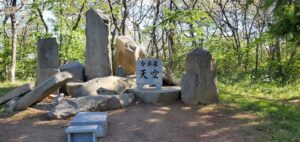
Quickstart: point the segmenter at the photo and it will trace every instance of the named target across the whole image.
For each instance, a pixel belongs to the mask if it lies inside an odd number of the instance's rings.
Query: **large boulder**
[[[75,115],[79,112],[88,111],[94,112],[92,111],[106,111],[108,110],[121,108],[125,107],[129,105],[133,102],[134,98],[135,97],[131,94],[124,94],[120,95],[106,95],[90,96],[74,98],[70,98],[62,100],[61,102],[49,111],[48,116],[48,118],[53,119],[58,119],[67,118]]]
[[[25,94],[31,91],[32,89],[33,91],[34,86],[35,85],[31,83],[27,83],[23,85],[19,87],[18,87],[15,89],[9,92],[5,95],[1,97],[0,98],[0,104],[2,104],[14,98]]]
[[[116,44],[113,59],[113,67],[114,73],[116,76],[118,67],[121,66],[125,69],[126,73],[126,75],[134,75],[136,70],[136,60],[140,58],[145,58],[145,54],[144,54],[139,46],[130,38],[126,36],[118,36],[116,40]]]
[[[71,83],[67,85],[67,89],[71,96],[74,97],[90,96],[94,96],[98,95],[107,94],[107,92],[113,92],[113,94],[122,94],[128,87],[129,89],[132,84],[132,79],[128,78],[119,77],[113,76],[107,76],[109,77],[96,78],[89,81],[85,83]]]
[[[109,37],[110,37],[109,20],[109,16],[102,13],[102,12],[92,9],[91,9],[87,11],[86,16],[86,46],[85,71],[87,79],[88,80],[90,80],[99,77],[103,77],[112,75],[112,59],[110,42]]]
[[[17,101],[14,107],[14,110],[23,110],[35,103],[41,100],[49,95],[54,91],[58,89],[62,86],[66,84],[66,82],[72,79],[72,75],[70,73],[64,72],[60,72],[55,75],[50,77],[50,78],[43,82],[39,85],[33,90],[22,97]]]
[[[181,96],[184,103],[190,105],[196,105],[200,103],[203,104],[209,104],[218,102],[218,93],[216,79],[216,67],[213,59],[210,53],[200,48],[197,48],[187,54],[186,61],[186,73],[183,77],[181,81]]]
[[[71,62],[67,62],[69,63],[60,66],[59,68],[60,72],[66,72],[70,73],[73,77],[72,81],[85,81],[85,78],[84,65],[83,65],[77,61],[73,61]]]

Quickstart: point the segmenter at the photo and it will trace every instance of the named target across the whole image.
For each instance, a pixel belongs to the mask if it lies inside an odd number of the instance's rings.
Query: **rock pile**
[[[145,55],[137,44],[130,38],[126,36],[119,36],[116,40],[115,52],[112,60],[111,48],[109,38],[109,20],[106,15],[96,10],[92,9],[86,13],[87,20],[86,35],[86,57],[85,66],[76,61],[66,63],[66,64],[59,66],[59,61],[57,44],[55,38],[45,39],[38,40],[38,62],[36,87],[32,84],[26,84],[13,90],[6,95],[0,98],[0,104],[6,103],[8,110],[23,110],[38,103],[52,94],[56,94],[61,93],[56,98],[47,116],[52,119],[60,119],[69,117],[83,111],[104,111],[114,109],[122,108],[132,104],[136,97],[145,102],[160,105],[170,104],[177,101],[181,98],[184,103],[189,105],[208,104],[218,102],[218,93],[216,81],[216,69],[214,61],[210,53],[202,49],[197,48],[187,54],[186,65],[186,73],[181,80],[181,87],[177,86],[180,82],[175,76],[170,73],[170,70],[163,69],[161,64],[158,70],[151,68],[151,65],[158,67],[157,62],[147,62],[147,66],[151,72],[148,74],[149,80],[157,79],[157,73],[161,73],[159,81],[163,80],[165,84],[172,85],[176,86],[166,86],[159,87],[155,90],[146,87],[142,90],[136,89],[136,61],[145,57]],[[143,73],[138,75],[143,77]],[[113,74],[118,76],[111,76]]]

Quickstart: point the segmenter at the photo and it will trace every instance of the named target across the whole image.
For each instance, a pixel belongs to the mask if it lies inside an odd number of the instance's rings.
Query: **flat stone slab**
[[[31,83],[27,83],[23,85],[19,87],[18,87],[15,89],[9,92],[5,95],[2,97],[0,97],[0,104],[2,104],[16,97],[21,96],[33,90],[34,89],[34,85]]]
[[[79,112],[74,118],[71,122],[70,125],[73,126],[85,126],[94,125],[98,125],[99,127],[98,131],[96,132],[96,136],[99,137],[104,137],[106,135],[107,131],[107,117],[108,113],[106,112]]]
[[[106,112],[79,112],[73,119],[70,124],[73,126],[89,125],[93,125],[97,124],[95,125],[107,124],[107,117],[108,113]]]
[[[153,88],[152,87],[140,89],[128,89],[127,91],[134,94],[137,97],[143,101],[148,103],[152,103],[157,105],[161,105],[170,104],[175,102],[180,99],[179,98],[181,93],[181,87],[175,86],[163,86],[159,89]]]
[[[65,131],[68,135],[68,142],[97,142],[96,133],[99,131],[101,131],[101,128],[97,125],[86,125],[84,126],[69,126]]]
[[[99,125],[87,125],[85,126],[70,126],[64,131],[67,133],[77,133],[92,132],[97,132],[98,126]]]

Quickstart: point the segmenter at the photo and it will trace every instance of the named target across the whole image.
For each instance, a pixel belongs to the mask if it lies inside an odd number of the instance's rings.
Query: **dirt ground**
[[[257,129],[258,122],[258,118],[251,114],[232,111],[231,109],[220,104],[215,105],[192,107],[187,107],[179,103],[174,105],[164,106],[156,106],[149,104],[136,104],[126,108],[117,110],[109,111],[108,123],[108,135],[104,138],[98,139],[98,142],[151,142],[155,141],[160,142],[237,142],[244,142],[263,141],[264,134]],[[63,142],[67,140],[64,131],[72,118],[65,120],[48,120],[46,116],[47,111],[30,108],[25,111],[5,115],[0,117],[0,142]]]

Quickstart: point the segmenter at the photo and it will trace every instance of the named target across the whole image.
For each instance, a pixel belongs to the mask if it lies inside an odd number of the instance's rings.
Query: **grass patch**
[[[14,83],[8,82],[0,82],[0,97],[6,94],[10,91],[24,84],[30,82],[28,81],[18,81]]]
[[[262,118],[262,121],[257,129],[264,131],[269,134],[269,141],[290,141],[292,142],[300,140],[300,88],[300,84],[298,83],[290,85],[283,86],[279,86],[275,84],[269,84],[259,83],[257,84],[249,82],[243,82],[241,83],[236,83],[231,85],[219,84],[220,94],[221,99],[222,103],[238,106],[239,111],[248,111],[256,114]],[[293,103],[290,101],[294,101],[298,100],[299,102]]]

